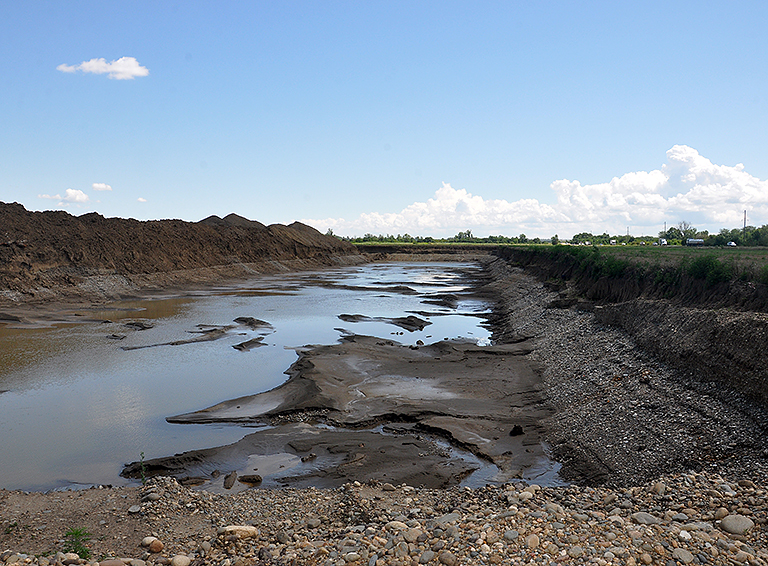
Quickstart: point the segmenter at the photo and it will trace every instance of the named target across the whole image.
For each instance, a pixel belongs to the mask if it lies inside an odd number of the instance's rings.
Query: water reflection
[[[265,277],[231,288],[191,297],[126,302],[79,312],[83,322],[40,329],[12,329],[0,325],[0,392],[0,426],[4,433],[0,449],[0,489],[45,489],[76,483],[120,484],[119,472],[124,463],[137,460],[142,451],[149,458],[235,442],[245,434],[241,426],[169,425],[164,417],[201,409],[221,401],[271,389],[286,380],[284,372],[295,360],[297,346],[333,343],[345,332],[364,333],[412,344],[462,336],[486,342],[491,334],[481,326],[486,304],[461,298],[454,307],[432,305],[422,301],[448,293],[459,294],[466,288],[465,272],[474,267],[460,264],[387,264]],[[263,346],[242,352],[232,347],[266,333],[232,322],[243,315],[269,322],[275,330],[264,337]],[[233,326],[214,341],[130,350],[123,349],[190,339],[202,326]],[[406,316],[415,312],[432,323],[421,331],[408,332],[381,319]],[[362,314],[373,319],[363,325],[341,321],[339,314]],[[145,331],[126,323],[145,321]]]

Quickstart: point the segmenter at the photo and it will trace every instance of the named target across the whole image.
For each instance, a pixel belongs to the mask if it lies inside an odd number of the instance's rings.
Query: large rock
[[[738,535],[743,535],[754,527],[754,522],[747,517],[739,514],[732,514],[734,515],[729,515],[722,519],[720,523],[720,528],[726,532]]]

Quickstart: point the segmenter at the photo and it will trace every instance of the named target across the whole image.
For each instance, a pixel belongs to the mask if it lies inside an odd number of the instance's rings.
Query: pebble
[[[728,482],[717,474],[691,473],[665,476],[643,485],[621,488],[566,486],[540,488],[521,482],[478,488],[420,489],[400,485],[389,491],[380,484],[348,484],[336,489],[255,489],[224,495],[192,491],[170,478],[152,478],[138,496],[155,487],[162,498],[142,504],[141,522],[149,531],[136,541],[135,555],[117,560],[104,559],[99,566],[192,566],[242,566],[269,564],[333,566],[414,566],[420,564],[450,566],[482,564],[592,564],[606,566],[714,564],[768,566],[768,490],[759,483]],[[0,555],[2,565],[49,566],[45,558],[8,550]],[[194,535],[185,530],[184,514],[207,516],[211,527]],[[84,565],[79,558],[60,553],[51,563]],[[168,517],[174,517],[177,531],[168,527]],[[725,483],[732,486],[733,496],[720,487]],[[661,496],[659,482],[666,486]],[[731,509],[724,517],[720,509]],[[157,553],[152,546],[162,545]]]

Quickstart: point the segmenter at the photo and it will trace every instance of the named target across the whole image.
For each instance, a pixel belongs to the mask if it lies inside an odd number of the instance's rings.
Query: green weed
[[[76,553],[81,559],[88,559],[92,553],[86,545],[91,539],[92,535],[83,528],[72,528],[64,534],[65,539],[64,548],[65,552],[71,552]]]
[[[146,471],[146,467],[144,461],[145,456],[143,450],[140,454],[140,467],[141,479],[142,485],[145,485],[147,481]]]

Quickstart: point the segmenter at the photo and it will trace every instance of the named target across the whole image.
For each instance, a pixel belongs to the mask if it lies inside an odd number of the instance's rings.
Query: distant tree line
[[[548,239],[529,238],[523,233],[517,236],[490,235],[486,237],[475,237],[470,230],[458,232],[454,237],[442,238],[415,236],[406,233],[394,235],[376,235],[368,233],[361,237],[340,237],[340,239],[356,244],[375,243],[408,243],[419,244],[442,243],[503,244],[547,244],[557,245],[563,243],[580,245],[651,245],[664,238],[670,246],[685,244],[688,239],[701,239],[704,246],[725,246],[732,242],[739,246],[768,246],[768,224],[758,228],[753,226],[735,229],[722,229],[716,234],[710,234],[707,230],[699,231],[686,220],[659,233],[658,237],[644,236],[597,234],[586,232],[576,234],[569,240],[560,239],[557,234]],[[334,236],[333,232],[329,228],[327,235]]]
[[[524,234],[514,237],[510,237],[501,235],[495,236],[491,235],[487,237],[475,237],[470,230],[457,233],[454,237],[440,238],[413,236],[407,234],[389,235],[375,235],[368,233],[361,237],[341,237],[341,239],[355,244],[362,243],[468,243],[481,244],[485,243],[494,244],[536,244],[547,243],[539,238],[534,238],[530,239]],[[330,229],[325,235],[334,235]]]

